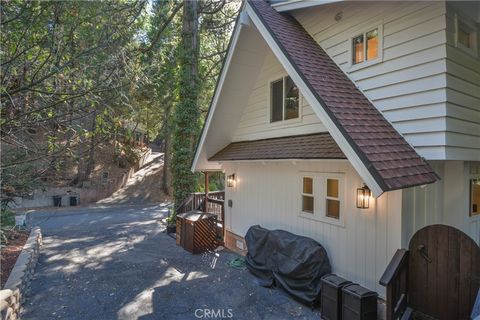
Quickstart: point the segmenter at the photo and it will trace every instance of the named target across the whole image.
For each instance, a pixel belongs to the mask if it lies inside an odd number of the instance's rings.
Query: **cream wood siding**
[[[465,13],[449,4],[447,8],[447,85],[447,121],[446,125],[447,129],[446,143],[447,147],[447,158],[452,159],[469,159],[474,158],[480,161],[480,63],[478,47],[480,30],[477,23],[477,51],[472,55],[455,46],[455,15],[461,20],[466,20],[474,25],[476,24],[468,18]]]
[[[479,81],[480,66],[477,59],[469,58],[452,53],[453,49],[446,39],[452,37],[447,31],[447,10],[444,2],[342,2],[295,11],[295,17],[367,96],[394,126],[416,149],[424,158],[441,160],[448,159],[478,160],[480,156]],[[378,63],[356,70],[350,67],[350,38],[361,32],[380,25],[383,30],[383,59]],[[342,19],[337,22],[334,18],[341,11]]]
[[[233,137],[233,141],[254,140],[274,137],[304,134],[327,131],[321,123],[317,116],[303,97],[300,97],[300,102],[301,110],[299,119],[270,123],[270,109],[269,102],[270,88],[269,83],[282,77],[288,75],[271,50],[269,50],[262,67],[254,83],[253,89],[246,98],[248,100]]]
[[[431,164],[437,173],[441,176],[441,180],[433,184],[422,187],[411,188],[403,190],[402,211],[402,245],[408,248],[408,243],[415,232],[428,225],[435,224],[444,224],[452,226],[459,229],[468,235],[478,243],[480,243],[480,216],[472,217],[469,216],[469,181],[471,175],[480,175],[480,162],[448,161],[432,161]]]
[[[226,199],[234,201],[232,207],[226,207],[226,228],[236,234],[244,236],[250,226],[258,224],[269,229],[281,229],[313,238],[325,247],[332,264],[333,272],[359,283],[384,295],[384,289],[377,283],[392,256],[401,245],[401,191],[386,192],[374,202],[369,209],[357,209],[355,205],[356,188],[362,186],[362,180],[347,161],[307,161],[285,162],[240,162],[223,164],[226,175],[234,173],[236,178],[236,187],[226,189]],[[302,172],[345,173],[345,188],[344,209],[341,213],[344,217],[344,227],[336,225],[308,219],[300,216],[301,176]]]
[[[250,95],[254,87],[254,83],[261,69],[269,47],[255,28],[247,26],[239,25],[234,33],[232,41],[233,50],[228,53],[225,67],[219,79],[218,87],[213,99],[211,109],[205,123],[205,129],[202,134],[197,155],[197,160],[194,164],[194,170],[198,171],[205,170],[218,170],[221,166],[216,162],[212,162],[207,160],[232,141],[234,133],[234,129],[237,125],[247,102],[245,98]]]

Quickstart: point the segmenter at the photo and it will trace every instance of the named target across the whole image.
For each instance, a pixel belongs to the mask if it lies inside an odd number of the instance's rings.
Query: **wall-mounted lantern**
[[[371,195],[371,192],[369,188],[364,183],[364,186],[360,188],[357,188],[357,192],[356,207],[361,209],[365,209],[369,208],[369,203]]]
[[[235,174],[232,174],[227,176],[227,187],[234,187],[235,183]]]

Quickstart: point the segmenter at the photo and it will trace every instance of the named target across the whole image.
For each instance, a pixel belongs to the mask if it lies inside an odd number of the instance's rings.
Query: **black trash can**
[[[53,203],[54,207],[61,207],[62,197],[61,195],[56,195],[54,196],[53,197]]]
[[[343,287],[342,292],[342,299],[343,303],[342,312],[342,320],[377,320],[377,302],[378,294],[375,292],[361,286],[357,284],[351,284]]]
[[[329,274],[322,277],[321,282],[321,315],[322,319],[331,320],[342,320],[342,288],[347,285],[351,284],[352,282],[345,279],[334,274]]]
[[[70,206],[77,206],[79,202],[78,200],[78,196],[70,196]]]

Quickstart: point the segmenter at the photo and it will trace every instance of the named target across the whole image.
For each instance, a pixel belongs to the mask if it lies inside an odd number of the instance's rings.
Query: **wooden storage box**
[[[177,242],[186,250],[194,254],[202,253],[216,248],[217,244],[217,231],[216,227],[217,223],[217,219],[216,215],[197,210],[177,215]]]
[[[177,215],[176,220],[176,245],[181,245],[182,228],[181,228],[183,220],[179,219]]]
[[[334,274],[329,274],[322,277],[321,282],[321,315],[322,319],[331,320],[342,320],[342,288],[347,285],[351,284],[352,282],[338,276]]]
[[[377,320],[377,302],[378,294],[357,284],[351,284],[342,288],[342,301],[343,305],[342,310],[342,320]]]

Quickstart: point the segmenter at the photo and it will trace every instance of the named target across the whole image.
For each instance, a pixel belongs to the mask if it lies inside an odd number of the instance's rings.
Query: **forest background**
[[[149,142],[160,144],[164,152],[164,171],[161,191],[172,195],[177,205],[191,192],[203,190],[202,179],[190,170],[191,161],[222,65],[241,2],[221,0],[183,1],[176,0],[96,1],[33,1],[11,0],[1,2],[0,100],[1,104],[1,187],[3,203],[16,196],[26,196],[35,189],[44,188],[62,178],[69,186],[78,186],[90,178],[98,154],[110,149],[116,163],[134,162],[138,156],[132,148],[135,132],[141,128]],[[217,175],[210,178],[210,190],[222,188],[222,177]]]

